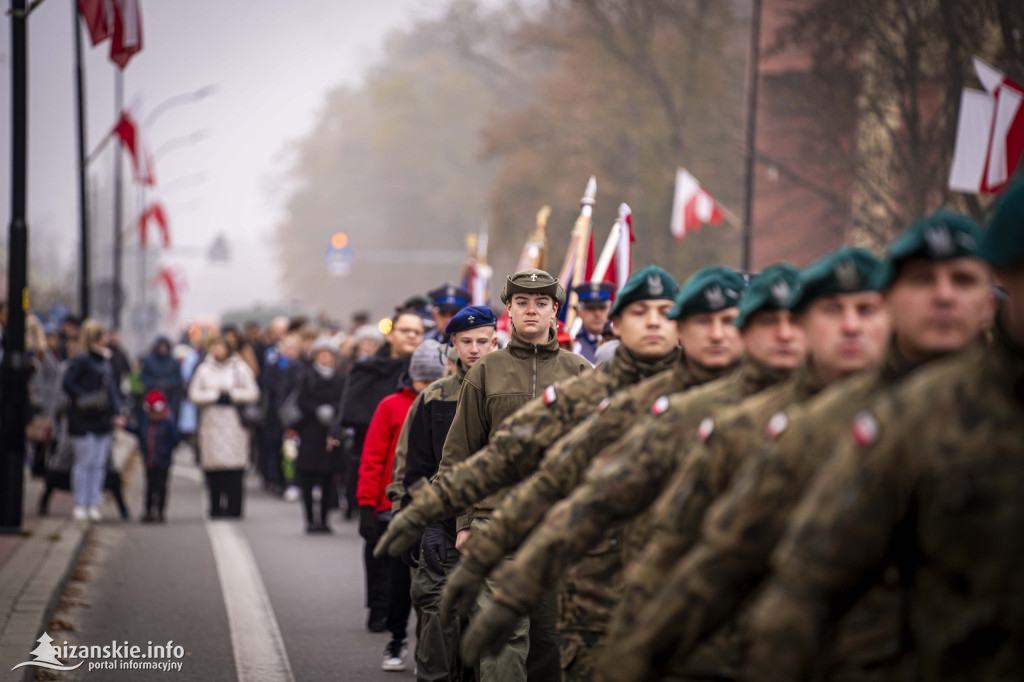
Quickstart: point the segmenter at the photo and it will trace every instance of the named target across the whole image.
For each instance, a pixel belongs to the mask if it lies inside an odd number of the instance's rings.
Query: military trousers
[[[558,617],[557,586],[546,591],[527,615],[519,619],[512,636],[498,654],[482,656],[477,670],[479,682],[546,682],[561,682],[561,665],[560,661],[561,639],[557,629]],[[489,578],[485,583],[477,602],[478,609],[492,599],[494,584]],[[487,521],[473,520],[473,528],[478,528]]]
[[[440,613],[441,596],[446,583],[447,576],[457,563],[460,555],[455,549],[454,542],[448,539],[447,546],[447,559],[443,563],[446,575],[438,575],[431,571],[421,559],[413,574],[411,590],[412,601],[417,613],[417,641],[415,653],[418,682],[457,682],[461,679],[462,667],[458,653],[460,630],[458,619],[453,618],[447,626],[441,622]]]

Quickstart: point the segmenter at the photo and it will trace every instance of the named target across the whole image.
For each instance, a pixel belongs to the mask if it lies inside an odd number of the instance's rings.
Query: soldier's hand
[[[462,639],[461,648],[464,664],[475,665],[483,654],[496,654],[513,634],[520,615],[510,607],[501,603],[490,600],[471,621]]]
[[[393,556],[398,556],[405,550],[417,543],[420,539],[425,525],[420,523],[411,506],[392,518],[386,530],[377,543],[373,553],[375,558],[379,558],[389,554]]]
[[[481,568],[470,556],[466,555],[449,575],[442,596],[440,606],[440,616],[442,621],[446,626],[450,622],[453,611],[456,611],[460,619],[468,618],[476,602],[478,594],[483,586],[486,575]]]
[[[444,564],[447,560],[447,536],[444,526],[439,522],[427,527],[423,534],[421,544],[421,557],[428,570],[439,576],[444,576],[446,572]]]

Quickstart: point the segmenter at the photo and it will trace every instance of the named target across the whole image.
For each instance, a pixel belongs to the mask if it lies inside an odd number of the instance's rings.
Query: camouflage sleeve
[[[408,448],[410,425],[423,402],[423,393],[420,393],[414,400],[405,418],[396,446],[394,461],[392,480],[385,488],[385,494],[392,504],[393,511],[397,513],[401,507],[401,501],[405,493],[403,482]]]
[[[764,680],[806,680],[812,667],[814,653],[822,649],[824,635],[857,598],[878,579],[886,562],[893,537],[909,503],[914,475],[911,451],[902,441],[900,431],[909,432],[913,429],[893,429],[891,433],[881,433],[881,424],[895,424],[889,396],[883,396],[867,411],[859,413],[842,436],[831,458],[816,475],[801,502],[797,505],[784,537],[772,560],[777,572],[753,607],[752,642],[746,665]]]
[[[523,545],[512,562],[505,562],[495,574],[496,585],[495,599],[523,612],[536,602],[543,590],[555,583],[564,571],[601,539],[614,523],[627,520],[642,512],[673,468],[677,443],[677,426],[674,420],[648,415],[628,431],[623,437],[600,454],[588,471],[582,484],[568,497],[552,507],[542,523]]]

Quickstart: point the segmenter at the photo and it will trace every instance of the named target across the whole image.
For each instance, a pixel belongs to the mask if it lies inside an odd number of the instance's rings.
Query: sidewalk
[[[38,502],[44,486],[42,481],[30,477],[26,468],[24,491],[23,534],[0,535],[0,671],[6,672],[18,663],[29,659],[28,653],[36,646],[36,639],[46,627],[88,532],[88,525],[70,521],[73,500],[69,492],[59,491],[54,493],[50,501],[49,516],[38,516]],[[25,667],[21,679],[34,678],[35,668]]]

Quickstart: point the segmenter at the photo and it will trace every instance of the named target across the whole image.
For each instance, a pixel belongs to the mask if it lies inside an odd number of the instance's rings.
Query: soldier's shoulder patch
[[[880,432],[879,424],[874,416],[869,411],[862,411],[856,415],[851,423],[850,428],[851,434],[855,442],[862,448],[867,448],[873,445],[878,440]]]
[[[699,425],[696,433],[697,439],[705,443],[712,434],[714,430],[715,423],[713,418],[709,416],[704,418]]]
[[[769,439],[775,440],[785,431],[789,424],[789,419],[785,412],[780,411],[774,414],[770,419],[766,428],[766,434]]]
[[[543,398],[545,405],[550,405],[556,401],[557,397],[555,386],[552,384],[545,389],[543,393]]]
[[[596,409],[599,414],[604,412],[606,408],[607,408],[611,401],[611,397],[606,397],[598,404]]]
[[[657,416],[663,414],[669,407],[669,400],[667,396],[663,395],[656,400],[652,405],[650,411],[652,415]]]

